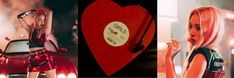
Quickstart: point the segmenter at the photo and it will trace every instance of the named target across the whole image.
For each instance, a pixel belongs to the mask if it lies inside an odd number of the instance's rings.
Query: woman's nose
[[[190,34],[193,38],[195,36],[196,32],[195,28],[191,28],[189,31]]]
[[[195,35],[191,34],[190,35],[191,37],[195,37]]]

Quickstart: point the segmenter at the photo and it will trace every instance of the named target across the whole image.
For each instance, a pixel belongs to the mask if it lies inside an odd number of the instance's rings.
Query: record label
[[[109,45],[117,47],[120,46],[124,45],[128,40],[129,36],[129,31],[126,25],[123,23],[119,21],[115,21],[110,23],[105,27],[103,34],[105,40]]]

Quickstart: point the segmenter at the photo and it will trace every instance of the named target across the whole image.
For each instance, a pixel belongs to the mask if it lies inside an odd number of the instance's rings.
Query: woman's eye
[[[200,25],[199,24],[195,24],[195,27],[197,31],[200,31]]]
[[[190,23],[189,25],[189,29],[192,29],[192,25]]]

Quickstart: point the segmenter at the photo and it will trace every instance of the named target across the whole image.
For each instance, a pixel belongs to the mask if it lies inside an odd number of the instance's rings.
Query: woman
[[[201,8],[194,9],[191,13],[189,17],[188,32],[189,50],[189,54],[185,63],[184,64],[182,77],[185,78],[191,77],[192,78],[220,78],[222,77],[224,73],[223,68],[224,70],[223,60],[220,53],[219,52],[218,47],[218,43],[220,43],[222,39],[224,28],[224,21],[221,13],[217,8],[213,7],[199,7]],[[178,53],[179,49],[179,44],[177,41],[173,40],[172,41],[168,43],[168,50],[166,54],[165,61],[166,59],[166,74],[167,78],[176,78],[176,76],[173,61],[174,56]]]
[[[47,36],[50,32],[51,31],[52,17],[52,11],[46,8],[42,8],[44,9],[40,9],[27,11],[26,12],[19,15],[18,14],[18,19],[19,19],[22,25],[26,30],[29,34],[29,47],[31,54],[30,52],[29,63],[27,77],[28,78],[37,78],[40,72],[45,72],[47,78],[56,78],[56,74],[55,65],[52,59],[47,50],[45,50],[44,44],[45,44]],[[30,26],[23,18],[24,17],[31,14],[33,14],[33,22]]]

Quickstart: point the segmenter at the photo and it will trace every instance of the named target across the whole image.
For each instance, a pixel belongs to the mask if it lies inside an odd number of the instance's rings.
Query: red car
[[[0,78],[9,78],[17,76],[17,77],[22,78],[26,78],[27,68],[28,64],[29,52],[28,44],[28,40],[24,39],[20,39],[22,40],[14,40],[9,42],[6,47],[5,50],[0,52]],[[57,78],[76,78],[78,77],[78,73],[77,69],[73,64],[73,63],[63,56],[59,54],[64,53],[66,52],[60,50],[53,42],[49,40],[49,41],[46,42],[45,46],[47,50],[49,50],[52,55],[53,58],[56,64],[56,70]],[[39,78],[43,78],[46,77],[45,74],[41,73],[39,76]]]

